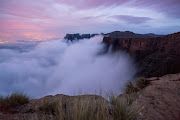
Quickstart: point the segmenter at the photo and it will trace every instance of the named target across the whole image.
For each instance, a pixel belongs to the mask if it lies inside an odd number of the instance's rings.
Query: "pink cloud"
[[[38,26],[34,25],[30,23],[27,23],[19,21],[4,20],[0,20],[1,25],[1,29],[29,29],[38,30],[42,30],[42,28]]]
[[[116,19],[125,21],[132,24],[139,24],[144,23],[152,19],[146,16],[138,17],[134,17],[142,14],[137,12],[139,9],[143,10],[145,9],[149,9],[153,11],[153,13],[157,13],[157,15],[160,13],[165,14],[167,19],[172,19],[176,20],[180,19],[180,0],[0,0],[0,25],[1,23],[0,32],[1,32],[0,36],[8,37],[12,36],[16,36],[16,39],[20,39],[33,38],[35,35],[37,39],[47,35],[47,38],[58,36],[57,34],[64,33],[62,34],[73,32],[101,32],[117,30],[118,24],[114,25],[113,21],[109,22],[107,21],[109,16],[116,18]],[[134,16],[132,11],[130,14],[126,15],[126,10],[123,15],[119,15],[113,16],[114,15],[110,8],[113,8],[113,10],[117,10],[121,9],[121,6],[126,7],[126,9],[131,8],[138,10],[133,13],[137,13]],[[174,27],[179,25],[175,23],[173,23]],[[131,26],[125,25],[129,27],[125,29],[131,28]],[[107,13],[105,11],[107,10],[111,10]],[[153,26],[152,23],[147,26]],[[117,12],[114,14],[122,14]],[[151,17],[156,18],[152,14]],[[94,8],[99,8],[97,13],[97,9]],[[156,22],[155,20],[152,22]]]
[[[4,14],[11,15],[19,17],[22,17],[34,19],[48,19],[52,17],[46,12],[47,6],[48,8],[48,3],[44,2],[41,0],[39,2],[32,0],[31,2],[22,0],[7,0],[9,1],[5,0],[2,0],[0,3],[0,8],[1,6],[0,13],[0,14]],[[37,4],[32,4],[32,3],[36,3]]]

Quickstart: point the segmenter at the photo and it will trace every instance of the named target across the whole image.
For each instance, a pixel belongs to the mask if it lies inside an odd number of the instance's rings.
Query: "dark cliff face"
[[[67,35],[63,38],[69,40],[73,41],[71,40],[75,40],[86,39],[84,38],[88,39],[95,36],[95,35],[99,35],[97,34],[84,34],[80,35],[79,33],[75,34],[65,34]]]
[[[107,46],[108,48],[111,44],[114,51],[121,50],[127,51],[131,55],[135,58],[137,64],[141,69],[139,74],[143,75],[147,77],[156,76],[161,76],[167,74],[176,73],[180,72],[180,31],[179,33],[175,33],[170,35],[160,37],[150,38],[120,38],[104,37],[103,41]]]

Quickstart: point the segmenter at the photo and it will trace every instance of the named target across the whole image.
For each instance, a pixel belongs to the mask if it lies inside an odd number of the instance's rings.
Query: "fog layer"
[[[113,53],[109,52],[105,54],[99,54],[102,50],[104,46],[101,42],[103,38],[101,36],[97,36],[90,39],[80,40],[82,41],[72,43],[68,42],[68,43],[63,40],[59,40],[49,41],[41,43],[28,52],[19,52],[14,50],[6,49],[0,49],[0,95],[7,95],[13,92],[18,92],[16,91],[24,92],[34,97],[40,97],[51,94],[53,95],[58,94],[66,94],[70,95],[81,94],[97,94],[101,91],[112,91],[116,93],[121,93],[125,83],[130,80],[133,80],[135,74],[135,70],[132,59],[126,54],[122,52]]]

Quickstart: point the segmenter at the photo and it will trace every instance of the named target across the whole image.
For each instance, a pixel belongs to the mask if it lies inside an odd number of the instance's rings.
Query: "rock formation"
[[[137,65],[137,66],[141,68],[140,73],[140,74],[146,76],[144,77],[160,76],[173,73],[177,73],[180,72],[180,31],[179,33],[175,33],[170,35],[160,37],[150,38],[120,38],[104,37],[103,42],[107,47],[108,49],[111,45],[114,51],[121,50],[125,51],[129,53],[135,58]]]
[[[106,37],[117,38],[147,38],[158,37],[161,35],[152,34],[154,33],[144,34],[138,34],[128,31],[123,31],[125,32],[121,31],[115,31],[110,33],[104,34]]]
[[[73,41],[71,40],[75,40],[86,39],[84,38],[88,39],[95,36],[95,35],[99,35],[97,34],[84,34],[80,35],[79,33],[75,34],[65,34],[67,35],[63,38],[69,40]]]
[[[135,100],[134,105],[138,105],[141,108],[139,113],[137,116],[137,120],[179,120],[180,118],[180,103],[179,105],[180,97],[180,73],[178,74],[172,74],[166,75],[162,77],[155,77],[147,79],[145,80],[149,80],[151,83],[152,84],[138,92],[140,93],[140,95],[136,101]]]
[[[101,35],[103,35],[107,37],[116,38],[147,38],[158,37],[162,35],[157,35],[152,33],[146,34],[138,34],[128,31],[113,31],[115,32],[107,33],[108,34],[101,33]],[[90,38],[95,36],[99,34],[83,34],[81,35],[78,33],[75,34],[65,34],[67,35],[63,38],[65,39],[73,41],[74,40],[86,39],[84,38],[89,39],[90,39]]]

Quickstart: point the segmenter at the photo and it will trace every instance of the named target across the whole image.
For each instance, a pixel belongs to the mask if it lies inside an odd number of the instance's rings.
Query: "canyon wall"
[[[122,50],[127,52],[131,54],[130,55],[134,57],[136,62],[139,69],[139,74],[148,77],[156,76],[160,76],[168,74],[176,73],[180,72],[180,32],[176,33],[165,36],[160,37],[148,38],[120,38],[104,37],[103,42],[107,47],[108,49],[111,45],[113,51]]]

